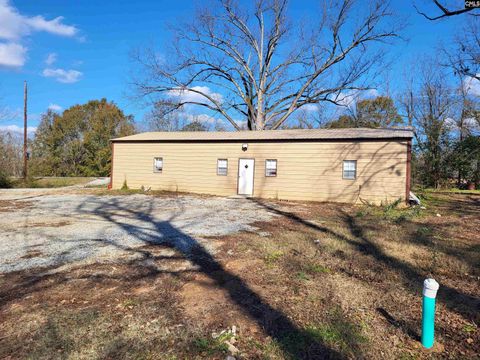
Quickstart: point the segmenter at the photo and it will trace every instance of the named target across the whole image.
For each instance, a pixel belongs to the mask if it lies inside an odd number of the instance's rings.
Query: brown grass
[[[41,251],[37,250],[28,250],[26,254],[21,257],[23,259],[28,259],[33,258],[40,257],[44,254]]]
[[[232,341],[244,359],[338,358],[407,359],[450,358],[475,358],[480,351],[479,321],[480,239],[480,196],[449,194],[429,194],[426,200],[427,210],[390,209],[351,205],[258,201],[279,215],[274,221],[256,224],[263,233],[247,232],[219,239],[223,247],[214,257],[223,270],[215,266],[210,270],[188,266],[188,261],[180,252],[167,258],[158,255],[155,246],[145,247],[148,261],[125,264],[105,264],[78,268],[65,272],[35,271],[0,275],[0,358],[65,358],[224,359],[229,351],[226,341]],[[421,288],[423,279],[432,275],[441,285],[438,297],[436,346],[430,351],[423,350],[419,343],[421,312]],[[300,330],[288,334],[277,328],[280,313],[288,319]],[[232,328],[237,327],[235,339],[212,338],[212,333]],[[252,293],[264,303],[252,302]]]
[[[56,221],[52,222],[33,222],[26,224],[22,225],[25,227],[43,227],[41,228],[48,227],[62,227],[71,224],[71,222],[69,221]]]
[[[33,203],[30,201],[26,201],[6,200],[0,200],[0,213],[3,212],[11,212],[17,210],[24,209],[32,207]]]
[[[94,177],[30,177],[25,180],[21,178],[13,179],[13,187],[18,188],[56,188],[77,185],[84,185],[91,181],[97,179]]]

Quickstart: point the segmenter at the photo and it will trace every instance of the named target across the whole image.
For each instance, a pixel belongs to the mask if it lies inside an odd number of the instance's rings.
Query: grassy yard
[[[82,185],[86,184],[90,181],[97,179],[94,177],[33,177],[26,180],[19,178],[15,178],[11,180],[12,187],[17,188],[55,188],[69,186],[78,185]]]
[[[436,189],[426,188],[428,189],[419,190],[421,193],[426,194],[432,193],[435,194],[447,193],[461,194],[480,195],[480,189],[471,190],[454,188],[438,190]]]
[[[480,235],[480,195],[425,192],[422,197],[426,209],[405,209],[325,203],[308,203],[253,200],[278,215],[273,221],[256,224],[258,231],[241,233],[219,239],[222,245],[215,257],[193,256],[198,270],[180,270],[175,264],[184,259],[180,252],[168,257],[158,255],[161,246],[146,246],[143,250],[148,260],[163,269],[154,271],[143,263],[101,264],[54,272],[27,271],[0,275],[0,358],[111,359],[225,359],[228,353],[236,353],[236,359],[315,359],[334,358],[397,359],[476,358],[480,352]],[[419,342],[421,315],[421,292],[423,279],[432,275],[440,284],[437,311],[437,343],[432,350],[423,350]]]

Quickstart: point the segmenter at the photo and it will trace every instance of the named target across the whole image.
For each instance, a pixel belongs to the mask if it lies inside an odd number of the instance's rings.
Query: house
[[[113,162],[110,188],[119,189],[125,183],[131,188],[149,187],[153,190],[162,190],[210,194],[224,196],[241,195],[265,198],[296,200],[331,201],[355,203],[361,201],[376,203],[408,198],[410,187],[410,168],[412,128],[377,129],[357,128],[353,129],[272,130],[260,131],[216,132],[147,132],[112,140]]]

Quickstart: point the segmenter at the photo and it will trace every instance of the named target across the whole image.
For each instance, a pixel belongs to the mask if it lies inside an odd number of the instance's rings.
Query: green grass
[[[98,324],[102,320],[99,311],[88,309],[76,313],[72,313],[61,311],[48,317],[46,323],[32,336],[36,340],[30,351],[31,358],[46,358],[53,354],[63,355],[71,353],[82,340],[83,338],[82,334],[90,327]]]
[[[296,273],[296,278],[302,281],[306,281],[311,280],[311,279],[314,275],[323,273],[324,274],[330,273],[331,271],[330,269],[319,264],[313,263],[309,263],[306,259],[304,263],[303,261],[300,267],[301,270]]]
[[[361,326],[353,323],[344,317],[339,309],[335,309],[330,315],[330,318],[325,323],[317,323],[307,326],[304,330],[297,333],[288,335],[284,338],[277,341],[273,349],[279,349],[283,347],[290,349],[294,353],[302,353],[318,346],[318,345],[325,346],[335,349],[344,356],[348,358],[358,354],[359,349],[361,345],[365,344],[368,340],[363,333]]]
[[[466,333],[472,333],[476,332],[478,328],[477,327],[475,324],[468,324],[463,327],[463,331]]]
[[[126,191],[129,190],[128,183],[127,185],[127,180],[125,179],[122,185],[121,189],[122,191]]]
[[[310,280],[310,279],[306,273],[302,271],[300,272],[298,272],[297,275],[296,275],[299,280],[305,281]]]
[[[136,306],[138,302],[133,299],[128,299],[123,302],[123,306],[126,308],[130,308]]]
[[[153,194],[155,193],[151,192],[146,193],[139,189],[123,189],[125,190],[120,189],[116,189],[108,190],[107,188],[103,187],[103,188],[95,192],[96,197],[97,196],[112,195],[129,195],[140,194],[144,194],[155,195]]]
[[[359,218],[365,217],[370,215],[371,216],[377,217],[390,222],[399,224],[405,221],[422,216],[423,214],[421,207],[417,206],[411,207],[404,207],[401,198],[393,202],[389,203],[382,206],[365,205],[360,209],[356,212],[355,216]],[[423,197],[422,200],[423,203]]]
[[[308,273],[314,274],[319,273],[330,273],[331,271],[332,270],[319,264],[309,264],[305,266],[305,271]]]
[[[222,354],[226,354],[228,351],[228,346],[223,342],[228,339],[221,338],[217,338],[199,337],[193,340],[193,344],[196,351],[203,354],[210,356]]]
[[[278,251],[273,251],[266,254],[264,258],[265,263],[270,266],[272,266],[277,262],[278,262],[281,257],[284,256],[284,252],[282,251],[276,250]]]
[[[443,194],[441,193],[448,194],[465,194],[480,195],[480,189],[472,190],[460,189],[456,188],[444,189],[439,189],[428,188],[420,190],[420,192],[427,193],[438,193]]]
[[[358,345],[366,343],[367,339],[363,334],[361,326],[351,322],[345,318],[340,309],[334,309],[330,315],[330,321],[326,323],[308,326],[306,330],[309,335],[318,341],[338,349],[345,354],[353,354]]]

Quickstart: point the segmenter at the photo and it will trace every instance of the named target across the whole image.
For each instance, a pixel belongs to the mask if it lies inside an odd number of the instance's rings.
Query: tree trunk
[[[257,115],[255,120],[256,126],[256,130],[264,130],[265,122],[264,98],[263,93],[264,92],[260,91],[259,91],[258,95],[257,106]]]

